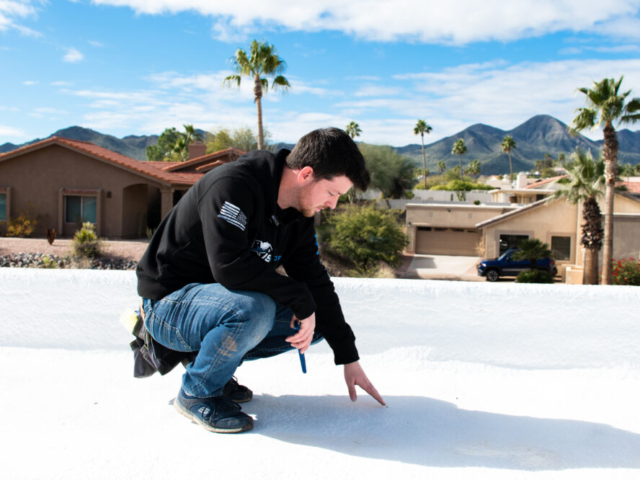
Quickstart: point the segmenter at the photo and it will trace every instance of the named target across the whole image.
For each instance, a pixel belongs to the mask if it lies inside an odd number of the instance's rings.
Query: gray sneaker
[[[225,396],[221,396],[206,398],[189,397],[182,388],[174,402],[174,406],[178,412],[195,422],[203,426],[206,430],[218,433],[238,433],[247,431],[253,428],[253,419],[248,415],[241,411],[241,407]]]

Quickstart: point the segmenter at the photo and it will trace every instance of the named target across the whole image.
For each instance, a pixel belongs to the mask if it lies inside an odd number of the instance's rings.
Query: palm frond
[[[230,86],[235,82],[239,87],[241,83],[241,75],[234,75],[236,74],[228,76],[223,80],[223,85]]]

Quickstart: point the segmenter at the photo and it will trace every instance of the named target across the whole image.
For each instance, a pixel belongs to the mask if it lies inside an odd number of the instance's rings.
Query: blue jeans
[[[242,361],[270,357],[294,349],[285,339],[296,332],[290,326],[293,313],[289,308],[277,303],[269,296],[261,293],[245,291],[230,291],[218,283],[208,284],[190,284],[158,301],[143,299],[145,314],[145,326],[154,339],[166,347],[179,352],[198,352],[195,361],[187,365],[181,386],[188,395],[202,398],[222,395],[222,390]],[[323,337],[316,332],[312,343],[317,343]]]

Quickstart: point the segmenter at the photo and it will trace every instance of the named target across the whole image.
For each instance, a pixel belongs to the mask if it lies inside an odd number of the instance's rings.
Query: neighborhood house
[[[1,155],[0,157],[0,233],[6,233],[7,221],[27,213],[34,215],[38,220],[36,235],[42,236],[47,229],[55,229],[58,236],[72,236],[82,222],[95,223],[97,235],[114,239],[138,238],[145,237],[148,229],[154,229],[186,191],[208,171],[218,166],[235,160],[245,152],[229,149],[207,155],[205,145],[200,142],[190,145],[189,161],[183,162],[152,162],[135,160],[88,142],[53,137]]]

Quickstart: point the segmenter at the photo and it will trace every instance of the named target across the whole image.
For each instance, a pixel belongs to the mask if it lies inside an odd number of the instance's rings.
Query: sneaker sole
[[[247,425],[243,427],[235,429],[222,429],[214,427],[202,421],[191,412],[181,406],[176,397],[173,403],[176,410],[182,415],[188,418],[194,422],[200,425],[207,430],[211,432],[218,433],[239,433],[251,430],[253,428],[253,424]]]

